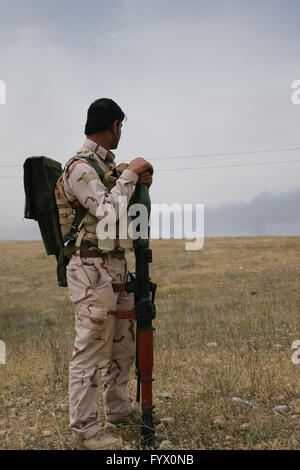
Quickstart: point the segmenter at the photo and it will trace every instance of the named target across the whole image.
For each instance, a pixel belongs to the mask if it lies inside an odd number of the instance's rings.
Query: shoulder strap
[[[82,157],[84,158],[91,164],[92,164],[99,177],[101,181],[103,181],[105,173],[104,172],[101,168],[93,154],[90,154],[87,156]]]
[[[70,165],[75,161],[79,160],[83,160],[83,159],[89,162],[93,167],[97,173],[101,181],[103,181],[105,173],[104,172],[101,168],[97,161],[97,160],[92,152],[84,152],[86,153],[81,153],[77,154],[68,161],[64,168],[64,171],[67,171]]]

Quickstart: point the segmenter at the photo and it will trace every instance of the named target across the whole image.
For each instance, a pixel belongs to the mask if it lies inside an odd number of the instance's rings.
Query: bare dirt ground
[[[203,251],[185,252],[183,241],[152,241],[153,261],[151,277],[158,285],[155,341],[154,400],[158,417],[174,417],[173,422],[158,425],[157,434],[165,449],[300,449],[300,365],[292,363],[292,342],[300,338],[300,237],[252,237],[248,238],[216,238],[206,239]],[[68,364],[73,345],[74,333],[74,313],[66,289],[57,287],[54,257],[46,257],[42,242],[0,242],[0,268],[1,290],[0,313],[0,339],[6,342],[7,364],[0,366],[0,449],[73,449],[74,445],[68,426]],[[132,426],[113,430],[123,438],[124,449],[136,449],[139,441],[139,426]],[[258,404],[260,408],[234,404],[231,399],[234,395]],[[135,397],[135,377],[133,369],[129,387]],[[273,409],[278,406],[287,406],[286,414],[280,414]],[[102,411],[102,397],[99,393],[99,410]],[[160,397],[161,392],[168,392],[169,398]],[[133,254],[128,258],[133,266]]]

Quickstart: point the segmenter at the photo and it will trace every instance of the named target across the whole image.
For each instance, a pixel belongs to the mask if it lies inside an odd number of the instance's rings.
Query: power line
[[[203,166],[191,168],[190,167],[182,168],[167,168],[159,169],[158,172],[165,171],[184,171],[189,170],[193,171],[196,170],[209,169],[228,168],[237,167],[260,166],[264,166],[281,164],[292,163],[299,163],[300,161],[300,160],[295,160],[285,161],[283,160],[281,161],[265,162],[238,164],[219,165],[209,166]],[[0,178],[21,178],[24,176],[20,175],[7,175],[5,176],[1,175]]]
[[[295,163],[300,162],[300,160],[291,160],[289,161],[260,162],[256,163],[234,164],[223,165],[207,166],[202,166],[194,168],[187,167],[185,168],[180,168],[172,169],[174,168],[166,169],[166,168],[157,170],[160,172],[163,171],[181,171],[188,170],[209,169],[218,168],[235,167],[256,166],[269,165],[280,164],[291,163]]]
[[[268,153],[283,152],[300,151],[300,147],[296,147],[294,148],[273,149],[265,150],[244,151],[236,152],[219,153],[203,154],[197,155],[168,157],[147,158],[147,160],[151,161],[168,160],[172,159],[193,158],[207,158],[214,157],[235,156],[257,154]]]
[[[0,165],[0,167],[4,168],[17,167],[21,167],[24,165]]]
[[[245,155],[262,154],[284,152],[300,151],[300,147],[293,147],[291,148],[287,148],[262,150],[244,151],[234,152],[216,153],[212,153],[196,155],[192,155],[172,156],[151,158],[147,158],[147,160],[152,161],[157,161],[168,160],[188,158],[194,159],[195,158],[208,158],[215,157],[238,156]],[[0,168],[12,168],[21,167],[24,165],[0,165]]]

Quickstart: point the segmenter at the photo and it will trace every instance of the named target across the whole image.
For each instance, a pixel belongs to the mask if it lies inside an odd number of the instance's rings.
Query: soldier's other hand
[[[147,171],[143,173],[139,176],[138,183],[141,184],[147,184],[147,185],[149,189],[152,183],[152,174],[148,171]]]
[[[137,158],[136,158],[131,162],[127,168],[127,169],[132,171],[137,174],[140,175],[143,173],[148,172],[152,175],[154,170],[151,164],[151,163],[140,157],[139,157]]]

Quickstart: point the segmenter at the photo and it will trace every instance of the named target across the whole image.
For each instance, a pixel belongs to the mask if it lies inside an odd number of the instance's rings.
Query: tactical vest
[[[64,173],[67,172],[71,164],[79,160],[85,160],[91,164],[98,175],[86,174],[82,176],[87,183],[93,179],[97,179],[99,177],[103,184],[110,190],[115,186],[117,180],[121,175],[123,171],[127,168],[128,164],[123,163],[105,173],[100,166],[95,155],[91,152],[85,153],[80,153],[70,159],[67,163],[62,174],[58,180],[56,185],[55,196],[59,214],[59,220],[62,234],[66,247],[65,254],[70,254],[83,246],[87,247],[92,246],[98,247],[103,252],[113,251],[115,245],[114,240],[107,239],[100,242],[97,237],[96,230],[99,220],[77,201],[71,203],[67,200],[64,189],[63,178]],[[122,249],[131,248],[131,243],[127,241],[123,245]],[[89,243],[87,245],[84,241]]]

